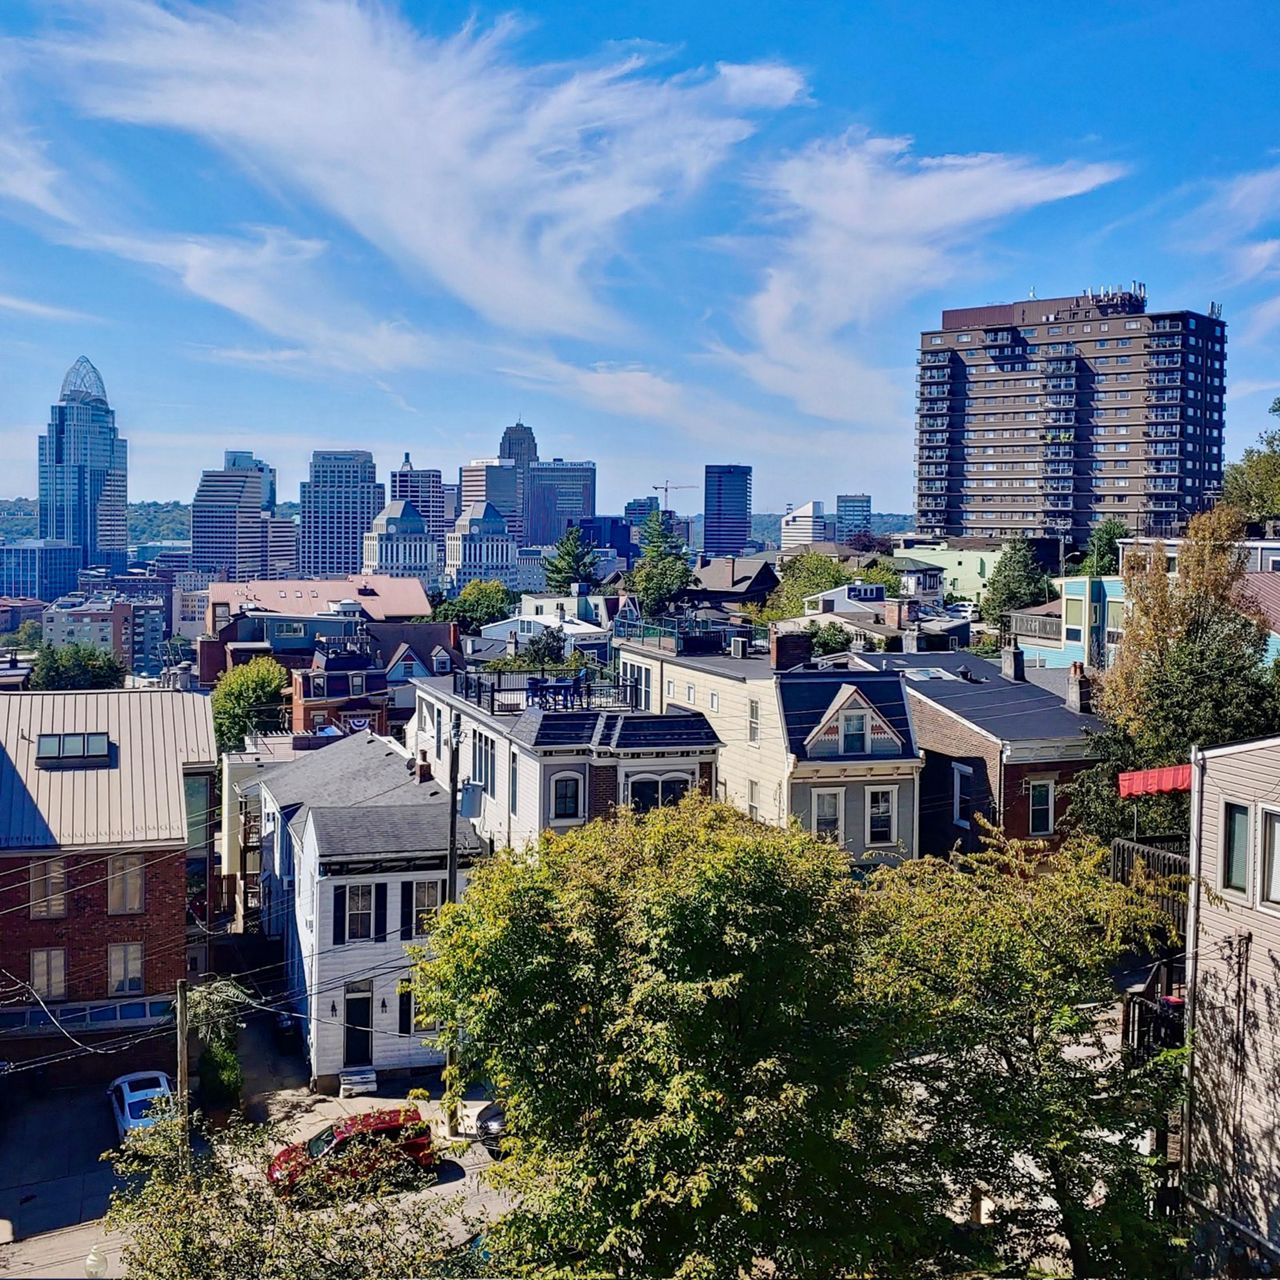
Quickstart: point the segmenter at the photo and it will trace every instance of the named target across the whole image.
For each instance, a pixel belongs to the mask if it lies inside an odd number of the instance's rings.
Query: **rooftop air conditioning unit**
[[[746,637],[736,636],[731,638],[730,645],[731,656],[735,659],[745,659],[747,655],[747,641]]]

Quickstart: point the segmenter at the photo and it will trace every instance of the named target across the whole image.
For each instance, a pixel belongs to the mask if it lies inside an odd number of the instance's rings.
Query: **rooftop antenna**
[[[1035,300],[1037,295],[1035,286],[1034,285],[1030,288],[1028,296],[1029,300]]]

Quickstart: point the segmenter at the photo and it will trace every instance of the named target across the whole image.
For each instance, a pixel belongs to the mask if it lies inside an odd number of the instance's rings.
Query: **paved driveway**
[[[98,1157],[116,1145],[117,1136],[104,1088],[86,1087],[10,1098],[0,1119],[0,1238],[22,1239],[99,1218],[104,1214],[115,1179],[110,1166]]]

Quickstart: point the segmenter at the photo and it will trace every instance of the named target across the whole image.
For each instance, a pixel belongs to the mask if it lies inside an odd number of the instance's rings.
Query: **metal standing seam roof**
[[[217,756],[210,701],[202,695],[174,690],[116,690],[84,692],[13,693],[0,696],[0,849],[19,849],[186,843],[188,838],[183,766],[214,766]],[[107,733],[112,754],[107,765],[36,767],[37,739],[42,733]]]

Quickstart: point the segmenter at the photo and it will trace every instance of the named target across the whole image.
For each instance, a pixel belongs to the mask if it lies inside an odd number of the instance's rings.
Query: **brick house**
[[[313,733],[335,725],[346,732],[368,729],[376,734],[387,734],[390,697],[386,670],[379,667],[369,654],[343,648],[332,649],[321,647],[316,651],[310,668],[292,671],[291,726],[294,733]]]
[[[72,693],[12,693],[0,699],[0,968],[24,989],[18,999],[0,1008],[4,1058],[21,1060],[68,1047],[67,1039],[51,1029],[53,1018],[79,1040],[125,1036],[168,1019],[176,981],[203,960],[199,949],[190,952],[187,934],[188,876],[205,870],[212,847],[212,784],[217,758],[209,699],[176,690],[116,690]]]
[[[463,810],[486,848],[525,846],[545,830],[563,830],[609,814],[620,804],[642,811],[675,801],[692,789],[714,795],[720,741],[705,716],[697,712],[648,713],[635,708],[637,691],[633,683],[546,679],[537,672],[479,672],[417,679],[418,713],[406,732],[420,767],[447,779],[454,723],[459,744]]]
[[[1088,732],[1102,727],[1090,713],[1090,683],[1082,668],[1031,671],[1043,684],[1029,682],[1019,649],[1005,650],[1001,667],[964,652],[857,654],[852,659],[868,669],[901,673],[907,691],[917,740],[925,755],[920,802],[921,853],[941,856],[957,846],[971,851],[979,846],[983,830],[974,817],[979,814],[1011,836],[1055,841],[1066,807],[1065,787],[1076,774],[1093,764]]]

